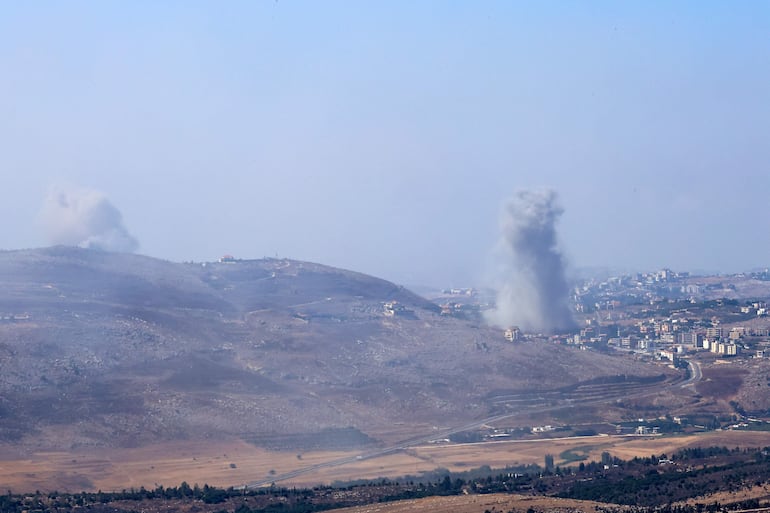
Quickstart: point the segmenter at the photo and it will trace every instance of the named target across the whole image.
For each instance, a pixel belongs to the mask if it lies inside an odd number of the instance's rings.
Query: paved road
[[[391,446],[364,452],[359,454],[341,458],[301,468],[285,473],[276,475],[244,485],[245,488],[256,488],[276,483],[314,472],[321,469],[340,466],[359,461],[377,458],[389,454],[427,443],[432,440],[446,438],[454,434],[479,428],[488,423],[492,423],[524,414],[530,414],[541,413],[571,407],[581,407],[608,403],[618,399],[637,398],[655,394],[666,388],[682,385],[692,384],[700,378],[701,374],[697,363],[691,363],[688,359],[688,364],[698,371],[693,370],[690,378],[684,381],[680,380],[669,381],[651,386],[645,390],[631,394],[620,392],[615,395],[582,401],[572,399],[561,401],[557,404],[542,407],[530,408],[522,408],[515,412],[509,412],[488,417],[480,420],[408,439]],[[693,382],[696,372],[699,377]]]
[[[689,359],[684,361],[686,361],[690,369],[690,377],[679,385],[682,387],[686,387],[694,385],[702,379],[702,373],[700,364],[697,362]]]

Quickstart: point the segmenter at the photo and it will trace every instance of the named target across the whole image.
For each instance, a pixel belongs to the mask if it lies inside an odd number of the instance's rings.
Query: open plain
[[[416,476],[440,468],[459,472],[487,465],[493,468],[542,463],[546,454],[554,454],[557,466],[567,463],[559,455],[567,452],[584,456],[587,461],[601,461],[601,452],[607,452],[622,459],[672,453],[681,448],[698,446],[763,447],[770,444],[770,436],[765,432],[741,431],[714,431],[695,435],[677,436],[600,436],[528,441],[487,442],[467,444],[424,445],[374,458],[357,460],[357,451],[311,451],[300,454],[268,450],[240,441],[182,441],[130,449],[120,448],[101,448],[75,451],[41,452],[25,455],[8,446],[0,447],[0,480],[6,488],[16,491],[115,491],[138,487],[176,486],[183,482],[214,485],[221,487],[238,486],[342,458],[351,458],[350,462],[343,465],[319,468],[315,471],[279,481],[279,485],[304,487],[363,479],[396,478],[408,475]]]

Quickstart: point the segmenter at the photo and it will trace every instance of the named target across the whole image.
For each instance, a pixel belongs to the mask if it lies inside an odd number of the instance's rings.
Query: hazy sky
[[[78,186],[101,191],[122,213],[126,229],[139,241],[141,253],[173,260],[212,260],[227,252],[245,258],[280,255],[350,268],[408,284],[466,285],[476,282],[497,236],[500,208],[518,188],[549,187],[557,190],[564,212],[557,229],[565,255],[573,266],[606,265],[631,268],[744,270],[770,264],[770,2],[342,2],[281,0],[237,2],[5,2],[0,9],[0,167],[2,178],[0,249],[47,245],[39,214],[51,186]]]

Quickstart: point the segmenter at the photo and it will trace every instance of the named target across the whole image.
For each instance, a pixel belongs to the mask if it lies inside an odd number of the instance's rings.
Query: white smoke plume
[[[498,265],[494,277],[493,286],[496,290],[496,308],[487,312],[487,322],[502,327],[517,326],[526,331],[545,333],[565,332],[576,325],[569,306],[569,287],[565,273],[565,261],[557,245],[556,222],[564,211],[558,204],[556,192],[549,190],[519,190],[506,204],[501,217],[501,232],[497,250]]]
[[[138,242],[125,228],[120,211],[111,203],[103,193],[95,190],[79,188],[51,188],[42,209],[41,218],[51,244],[59,244],[118,252],[132,252],[138,249]]]

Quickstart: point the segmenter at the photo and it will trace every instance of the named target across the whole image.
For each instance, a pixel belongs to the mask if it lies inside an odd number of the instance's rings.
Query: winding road
[[[684,360],[688,365],[690,369],[690,377],[680,384],[680,387],[686,387],[694,385],[702,379],[702,372],[701,367],[699,363],[695,361],[687,359],[688,360]]]

